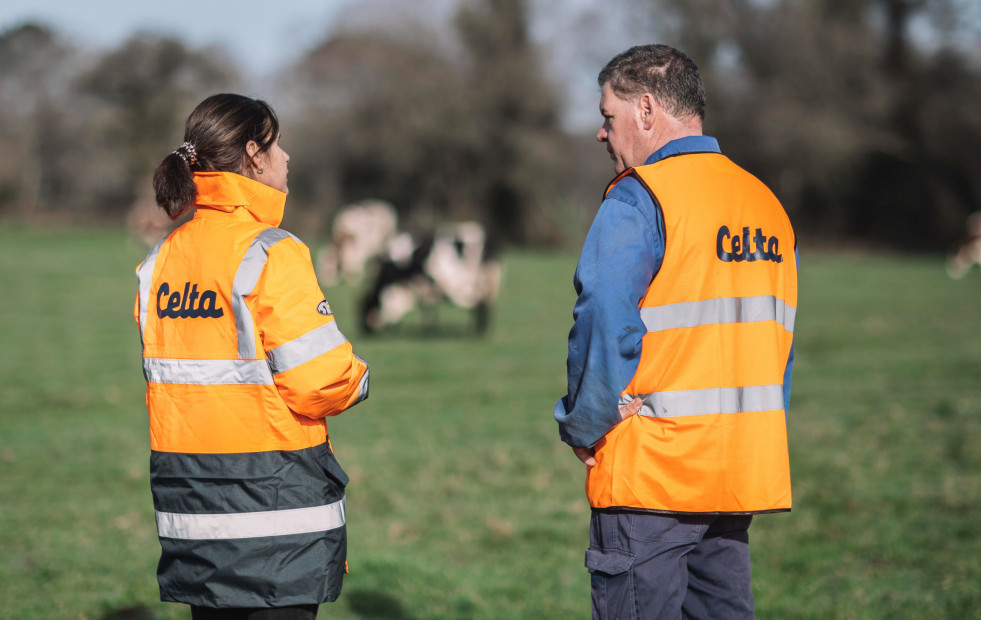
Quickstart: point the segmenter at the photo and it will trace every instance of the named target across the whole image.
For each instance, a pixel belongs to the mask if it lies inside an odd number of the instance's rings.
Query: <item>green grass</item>
[[[583,567],[588,517],[581,465],[558,439],[550,408],[564,389],[565,339],[571,322],[573,254],[508,253],[504,286],[489,338],[469,337],[460,312],[443,313],[451,329],[428,339],[412,326],[370,339],[356,330],[354,289],[327,291],[342,329],[372,366],[371,399],[328,424],[338,457],[352,478],[348,491],[351,571],[340,599],[320,614],[330,618],[589,618],[588,576]],[[951,282],[939,257],[811,256],[804,247],[796,365],[790,423],[795,509],[789,514],[761,516],[753,524],[754,582],[758,618],[981,618],[981,537],[976,526],[981,502],[981,274]],[[190,617],[184,606],[158,603],[154,570],[158,552],[148,484],[148,446],[138,334],[131,315],[137,265],[145,251],[112,231],[0,229],[0,323],[4,326],[0,359],[0,618],[161,620]]]

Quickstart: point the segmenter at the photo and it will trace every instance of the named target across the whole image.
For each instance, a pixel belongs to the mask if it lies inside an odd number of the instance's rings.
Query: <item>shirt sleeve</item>
[[[312,418],[336,415],[368,397],[368,365],[355,354],[351,344],[340,330],[316,278],[308,248],[293,238],[287,238],[272,246],[252,303],[253,314],[280,397],[294,413]]]
[[[567,363],[567,394],[556,403],[553,414],[559,426],[561,440],[575,447],[591,447],[620,421],[619,396],[637,371],[645,328],[638,307],[663,259],[664,249],[663,223],[660,212],[647,193],[635,179],[629,177],[620,181],[602,203],[586,238],[576,271],[574,283],[578,297],[573,310],[574,323],[569,335],[569,349]]]

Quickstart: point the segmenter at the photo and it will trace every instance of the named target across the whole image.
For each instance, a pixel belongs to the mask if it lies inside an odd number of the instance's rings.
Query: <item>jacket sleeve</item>
[[[567,366],[567,394],[557,402],[552,414],[559,425],[561,439],[574,447],[591,447],[620,421],[619,397],[638,369],[642,342],[646,329],[640,315],[639,304],[663,259],[663,226],[659,212],[646,192],[634,178],[624,178],[610,193],[601,205],[583,246],[574,281],[578,297],[573,311],[574,323],[569,335]]]
[[[368,365],[353,352],[352,345],[341,332],[316,278],[308,248],[292,236],[272,245],[268,251],[268,258],[251,300],[251,305],[258,332],[280,396],[294,413],[313,418],[336,415],[368,397]]]
[[[792,342],[788,360],[785,369],[783,384],[783,388],[784,408],[785,414],[789,416],[789,408],[791,391],[793,364],[794,366],[794,339]],[[795,248],[795,257],[798,273],[800,264],[799,253]]]

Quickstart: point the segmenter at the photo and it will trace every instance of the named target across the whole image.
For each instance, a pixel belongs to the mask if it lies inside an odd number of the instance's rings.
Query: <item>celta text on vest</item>
[[[759,260],[781,263],[783,259],[779,251],[779,241],[777,237],[767,237],[760,228],[756,228],[755,234],[752,238],[756,248],[750,253],[750,227],[742,227],[742,236],[732,236],[728,227],[723,225],[719,228],[716,243],[716,251],[718,258],[724,262],[751,262]],[[725,240],[729,240],[727,250],[726,246]]]

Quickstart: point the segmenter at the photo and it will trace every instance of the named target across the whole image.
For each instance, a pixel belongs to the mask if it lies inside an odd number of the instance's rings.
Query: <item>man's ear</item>
[[[655,115],[660,111],[658,103],[650,93],[644,93],[638,100],[637,105],[638,115],[644,130],[648,131],[653,127]]]

